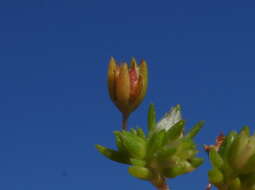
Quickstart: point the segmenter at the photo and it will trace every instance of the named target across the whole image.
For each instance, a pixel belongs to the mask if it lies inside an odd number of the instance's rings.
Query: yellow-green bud
[[[129,67],[127,63],[117,64],[114,58],[112,56],[109,63],[108,74],[108,87],[110,96],[112,100],[117,107],[120,111],[126,117],[137,108],[144,98],[147,89],[148,71],[146,62],[143,59],[139,65],[136,64],[136,60],[133,58]]]

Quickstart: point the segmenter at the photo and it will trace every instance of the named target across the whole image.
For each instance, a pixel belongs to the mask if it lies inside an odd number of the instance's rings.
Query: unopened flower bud
[[[139,105],[143,100],[146,93],[148,76],[147,65],[143,59],[139,65],[136,64],[136,60],[133,58],[129,67],[127,63],[117,64],[113,57],[111,57],[108,70],[108,87],[110,96],[112,100],[117,107],[123,115],[123,118],[127,119],[130,113],[134,111]],[[126,128],[125,126],[122,128]]]

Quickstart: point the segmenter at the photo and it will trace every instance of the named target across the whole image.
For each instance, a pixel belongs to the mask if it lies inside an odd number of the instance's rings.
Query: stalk
[[[122,128],[123,130],[127,130],[128,126],[127,127],[128,119],[129,115],[126,114],[122,114]]]

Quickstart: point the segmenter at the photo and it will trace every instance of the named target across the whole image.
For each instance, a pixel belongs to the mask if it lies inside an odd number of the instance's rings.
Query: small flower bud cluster
[[[246,126],[238,133],[234,131],[230,132],[224,139],[224,141],[218,151],[215,149],[211,149],[209,153],[210,160],[212,165],[212,169],[208,173],[210,182],[216,186],[220,190],[255,190],[255,135],[250,136],[249,127]]]

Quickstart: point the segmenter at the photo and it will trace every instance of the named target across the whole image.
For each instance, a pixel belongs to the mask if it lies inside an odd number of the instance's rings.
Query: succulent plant
[[[174,107],[157,123],[156,120],[156,114],[153,105],[150,105],[148,115],[148,132],[146,135],[141,128],[131,129],[128,131],[114,131],[117,148],[117,150],[110,149],[100,145],[96,145],[97,149],[105,156],[114,161],[130,165],[128,170],[131,175],[137,178],[149,181],[159,189],[165,189],[160,187],[165,186],[165,178],[172,178],[192,171],[202,164],[203,160],[204,159],[196,157],[198,151],[192,138],[198,133],[204,122],[200,122],[193,127],[188,133],[184,133],[184,129],[185,121],[181,119],[180,106],[178,105]]]
[[[246,126],[241,129],[239,133],[232,131],[224,138],[224,142],[220,147],[218,151],[213,147],[209,152],[209,157],[212,165],[212,169],[208,172],[209,180],[212,184],[216,186],[220,190],[255,190],[255,135],[250,135],[250,128]]]

